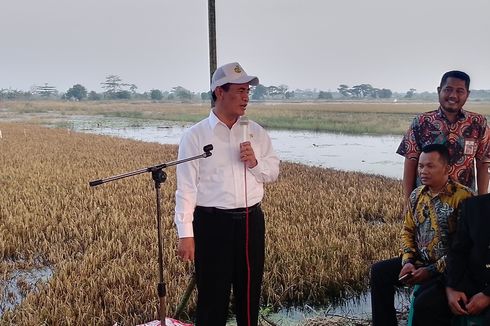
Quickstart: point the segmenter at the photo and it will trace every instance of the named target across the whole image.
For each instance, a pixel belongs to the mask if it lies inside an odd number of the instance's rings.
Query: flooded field
[[[364,135],[353,135],[304,131],[269,130],[273,145],[281,160],[322,167],[332,168],[347,171],[354,171],[372,174],[377,174],[398,179],[402,178],[403,164],[403,158],[395,153],[402,136],[386,135],[382,136]],[[191,124],[187,123],[152,121],[142,122],[124,118],[108,118],[80,117],[71,117],[66,126],[75,131],[93,133],[164,144],[178,144],[183,133]]]

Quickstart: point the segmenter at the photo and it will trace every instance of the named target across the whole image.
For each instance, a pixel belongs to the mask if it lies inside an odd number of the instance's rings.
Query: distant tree
[[[207,91],[209,92],[201,92],[201,100],[206,101],[211,99],[212,95],[211,96],[211,91]]]
[[[293,91],[287,91],[285,94],[285,98],[288,99],[294,98],[295,96],[295,92]]]
[[[339,93],[345,97],[350,97],[352,94],[348,85],[342,84],[337,88],[337,89]]]
[[[114,97],[114,96],[117,92],[121,90],[123,85],[122,80],[119,76],[115,75],[111,75],[107,76],[105,81],[101,83],[103,89],[105,89],[105,94],[110,98]]]
[[[296,89],[294,92],[295,98],[302,99],[314,99],[318,97],[318,92],[315,90],[317,89]]]
[[[390,89],[386,89],[384,88],[380,90],[377,93],[379,98],[391,98],[392,96],[393,95],[391,90]]]
[[[405,96],[403,97],[408,98],[413,98],[415,94],[416,90],[417,89],[412,88],[408,91],[407,91]]]
[[[263,100],[267,94],[267,89],[264,85],[260,84],[259,84],[253,88],[251,98],[253,100]]]
[[[88,95],[88,100],[95,101],[100,100],[102,99],[101,95],[95,92],[96,91],[91,91]]]
[[[132,94],[132,95],[136,95],[136,91],[138,87],[134,84],[127,85],[129,86],[129,89]]]
[[[278,96],[282,97],[284,94],[284,89],[280,87],[272,85],[267,87],[267,92],[269,96],[274,97],[278,97]]]
[[[277,87],[278,89],[278,93],[284,97],[285,97],[285,95],[288,89],[288,87],[289,86],[282,84]]]
[[[331,92],[320,91],[318,95],[318,99],[333,99],[333,96]]]
[[[117,99],[131,99],[131,92],[127,90],[121,90],[119,91],[118,91],[114,94],[114,98]]]
[[[360,85],[361,89],[361,93],[363,97],[365,97],[369,96],[376,97],[376,92],[372,85],[368,84],[362,84]],[[374,93],[374,96],[373,95]]]
[[[438,99],[438,94],[435,92],[428,92],[426,91],[421,93],[415,94],[414,93],[414,97],[417,97],[417,99],[421,99],[425,101],[433,101]]]
[[[80,101],[86,98],[87,96],[87,91],[85,87],[80,84],[75,84],[65,93],[64,98],[68,99],[72,99],[72,98],[77,100]]]
[[[350,89],[350,93],[355,97],[361,97],[362,95],[361,87],[360,85],[356,85],[354,86]]]
[[[171,93],[174,94],[175,98],[177,98],[183,101],[186,100],[191,100],[192,98],[192,93],[188,90],[185,88],[181,86],[176,86],[178,87],[173,87]]]
[[[136,97],[136,90],[138,87],[134,84],[123,83],[122,79],[117,75],[108,75],[105,81],[101,83],[103,89],[105,89],[104,94],[106,98],[111,99],[128,99],[132,97],[130,96]],[[129,90],[125,89],[128,86]],[[128,96],[129,93],[129,98]]]
[[[150,91],[150,96],[151,100],[154,100],[159,101],[163,99],[163,95],[162,91],[157,89],[154,89]]]
[[[371,96],[376,97],[376,92],[374,88],[369,84],[359,84],[361,85],[356,85],[351,88],[350,91],[355,97],[360,97],[358,98],[364,97]]]
[[[486,100],[490,99],[490,90],[479,90],[473,89],[475,90],[471,90],[471,98],[474,100]]]
[[[8,88],[10,89],[0,89],[0,99],[6,99],[10,100],[21,99],[31,99],[33,95],[34,94],[30,91],[24,91]]]
[[[0,92],[0,99],[13,99],[10,97],[11,95],[14,91],[10,89],[1,89]]]

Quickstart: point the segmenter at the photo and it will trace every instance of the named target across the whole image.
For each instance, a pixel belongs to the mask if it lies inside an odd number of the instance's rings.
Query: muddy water
[[[44,267],[44,268],[25,270],[19,270],[12,272],[6,282],[0,282],[0,285],[4,291],[0,294],[0,319],[5,311],[13,309],[17,305],[24,299],[29,291],[35,290],[36,285],[42,283],[47,282],[53,275],[53,269],[49,267]]]

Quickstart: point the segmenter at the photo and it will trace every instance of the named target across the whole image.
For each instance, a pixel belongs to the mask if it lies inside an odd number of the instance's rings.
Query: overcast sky
[[[216,0],[218,65],[238,60],[249,74],[257,75],[264,86],[286,84],[291,89],[336,90],[339,84],[355,85],[367,82],[375,87],[404,92],[411,88],[421,91],[434,91],[443,72],[453,69],[465,70],[472,78],[472,89],[490,89],[490,0],[349,0]],[[110,74],[120,75],[124,82],[137,84],[139,93],[153,89],[169,90],[175,86],[182,86],[193,91],[206,91],[209,87],[207,0],[0,0],[0,87],[27,90],[33,85],[51,84],[64,91],[78,82],[90,90],[101,91],[100,83]]]

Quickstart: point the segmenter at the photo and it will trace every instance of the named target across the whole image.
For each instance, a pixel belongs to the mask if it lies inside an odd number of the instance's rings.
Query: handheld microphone
[[[242,142],[245,142],[249,140],[249,134],[248,129],[249,121],[248,117],[244,116],[242,116],[239,123],[242,129]]]

